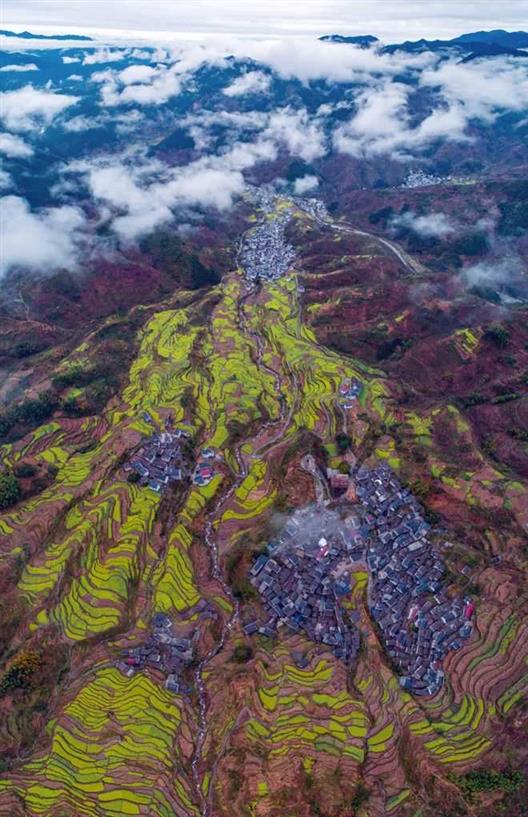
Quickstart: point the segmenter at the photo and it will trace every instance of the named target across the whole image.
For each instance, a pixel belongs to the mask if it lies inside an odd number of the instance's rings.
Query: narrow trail
[[[239,471],[229,489],[221,498],[209,515],[205,529],[205,541],[211,557],[211,575],[221,588],[232,606],[232,612],[226,620],[224,616],[221,636],[208,653],[201,659],[194,673],[194,678],[199,707],[198,730],[191,767],[196,793],[201,811],[201,817],[211,817],[211,795],[203,792],[203,775],[200,768],[204,748],[208,735],[208,696],[203,677],[204,671],[212,660],[222,651],[230,634],[240,622],[240,605],[224,577],[214,530],[215,520],[219,518],[222,510],[248,475],[248,463],[241,451],[243,441],[235,447],[234,454],[239,467]],[[253,341],[256,353],[255,362],[257,366],[270,374],[274,380],[277,393],[284,391],[283,375],[264,362],[264,345],[261,335],[250,328],[244,307],[258,291],[249,284],[247,291],[239,297],[237,306],[238,328],[242,335]],[[277,427],[277,434],[271,441],[267,439],[261,446],[255,449],[247,459],[258,459],[264,449],[270,451],[269,445],[281,440],[287,430],[296,407],[294,400],[288,413],[285,401],[281,401],[279,417],[264,424],[262,430]],[[213,791],[214,767],[209,780],[209,793]],[[293,385],[297,394],[297,382]]]

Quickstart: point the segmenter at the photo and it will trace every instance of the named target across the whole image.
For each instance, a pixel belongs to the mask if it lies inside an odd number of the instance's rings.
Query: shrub
[[[80,366],[76,366],[53,377],[52,382],[53,386],[59,389],[73,386],[80,387],[87,385],[102,374],[96,367],[89,367],[85,368]]]
[[[521,771],[516,771],[504,773],[492,770],[482,769],[471,771],[459,778],[458,783],[465,795],[471,800],[475,793],[492,791],[500,789],[506,792],[512,792],[518,790],[523,784],[524,780],[524,776]]]
[[[522,235],[523,231],[528,230],[528,184],[525,182],[520,182],[515,186],[511,192],[510,199],[499,204],[499,208],[501,216],[498,226],[498,232],[503,235]]]
[[[20,653],[13,662],[0,679],[0,698],[12,689],[25,688],[29,686],[32,676],[39,667],[41,662],[39,654],[33,650],[28,650]]]
[[[509,342],[511,336],[509,330],[502,325],[496,324],[487,329],[484,335],[485,338],[501,348],[505,347]]]
[[[335,438],[338,449],[342,454],[348,449],[349,449],[352,441],[349,435],[342,433],[338,433]]]
[[[36,472],[36,467],[29,463],[21,463],[15,467],[14,472],[18,478],[28,478],[34,476]]]
[[[81,416],[83,413],[83,409],[74,396],[70,396],[62,401],[61,407],[65,414],[73,417],[76,416]]]
[[[20,487],[17,479],[15,475],[12,471],[0,472],[0,511],[8,508],[16,503],[20,497]]]
[[[370,797],[370,793],[368,789],[360,782],[357,787],[351,802],[352,809],[356,810],[360,808]]]
[[[420,498],[424,498],[430,493],[431,487],[426,481],[420,478],[416,478],[409,483],[409,487],[412,492],[416,497]]]
[[[235,647],[233,654],[233,660],[238,663],[244,663],[250,660],[253,656],[253,649],[248,645],[244,644],[240,644]]]
[[[42,347],[36,344],[29,341],[25,341],[19,343],[15,345],[14,350],[14,355],[18,358],[23,358],[34,355],[42,351]]]
[[[466,408],[481,404],[487,402],[487,398],[483,395],[478,393],[473,393],[466,397],[462,397],[458,399],[462,407]]]
[[[381,209],[370,214],[368,219],[370,224],[374,225],[380,223],[386,224],[389,219],[393,216],[394,210],[392,206],[388,206]]]

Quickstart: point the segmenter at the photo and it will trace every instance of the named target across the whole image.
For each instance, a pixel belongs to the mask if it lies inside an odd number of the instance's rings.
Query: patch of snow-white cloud
[[[182,81],[178,71],[160,64],[159,68],[153,68],[149,66],[129,66],[121,72],[108,71],[98,72],[92,76],[92,80],[101,83],[101,100],[104,107],[113,107],[127,104],[150,105],[155,105],[167,102],[170,98],[179,94],[182,86]]]
[[[234,198],[242,193],[245,183],[241,172],[216,159],[206,158],[195,161],[184,167],[171,168],[156,162],[146,162],[142,164],[104,163],[80,164],[79,169],[84,173],[88,187],[95,201],[108,209],[112,228],[122,242],[130,242],[150,232],[157,227],[173,220],[176,209],[197,207],[223,210],[231,206]]]
[[[82,75],[76,74],[72,74],[67,77],[67,80],[72,81],[82,81],[83,79]]]
[[[100,117],[90,117],[79,115],[63,122],[62,125],[63,130],[70,133],[77,133],[95,129],[99,127],[103,124],[103,119]]]
[[[403,71],[407,68],[418,70],[427,65],[431,65],[438,59],[431,53],[411,55],[402,52],[391,55],[381,53],[376,49],[364,49],[353,45],[304,40],[292,41],[282,40],[278,41],[251,41],[247,43],[240,43],[236,52],[238,56],[248,56],[270,67],[283,79],[297,79],[306,83],[319,80],[341,83],[361,82],[370,76],[394,75]]]
[[[272,113],[266,128],[263,132],[263,136],[285,146],[290,154],[298,156],[304,160],[309,162],[324,155],[326,150],[325,143],[325,134],[319,122],[311,117],[305,109],[297,110],[285,108]]]
[[[158,72],[156,69],[151,66],[141,65],[131,65],[119,72],[118,79],[123,85],[127,85],[139,83],[147,83],[155,77]]]
[[[0,72],[8,73],[19,72],[27,72],[38,71],[39,69],[37,65],[33,63],[27,63],[23,64],[11,64],[5,65],[0,68]]]
[[[33,148],[29,145],[20,137],[10,133],[5,132],[0,134],[0,152],[11,158],[27,158],[33,155]]]
[[[297,196],[304,196],[306,193],[314,191],[319,185],[319,181],[317,177],[310,174],[308,174],[295,180],[294,187],[294,194]]]
[[[11,176],[8,172],[4,170],[0,162],[0,190],[8,190],[14,186],[13,180]]]
[[[278,147],[309,162],[324,155],[326,151],[326,139],[322,121],[317,117],[312,117],[305,108],[283,107],[270,112],[256,111],[199,111],[191,114],[181,121],[181,127],[187,128],[199,149],[206,149],[210,143],[209,131],[221,127],[226,129],[227,139],[231,145],[237,144],[240,151],[251,150],[251,143],[240,140],[240,133],[251,133],[254,139],[261,144],[268,143],[273,146],[274,159]]]
[[[486,121],[492,121],[500,111],[508,110],[517,111],[528,109],[528,68],[523,61],[498,57],[476,60],[465,64],[458,62],[447,62],[434,69],[425,69],[420,78],[420,85],[435,88],[448,104],[462,107],[468,119],[475,118]]]
[[[261,71],[250,71],[236,78],[229,86],[224,89],[223,93],[229,97],[236,97],[248,94],[266,93],[269,89],[271,81],[271,77],[267,74]]]
[[[411,87],[399,82],[386,82],[381,85],[368,88],[360,93],[356,100],[357,110],[353,117],[334,131],[334,147],[340,152],[360,158],[389,154],[400,160],[423,149],[436,140],[466,141],[470,138],[465,133],[467,117],[461,106],[454,101],[449,105],[442,103],[418,124],[412,124],[409,109],[409,97],[412,92]]]
[[[122,49],[114,50],[102,47],[95,50],[91,53],[87,53],[84,57],[83,61],[83,65],[90,65],[110,63],[120,61],[126,58],[129,53],[129,49]]]
[[[93,75],[92,80],[101,83],[101,95],[102,103],[106,108],[121,105],[159,105],[180,94],[184,83],[191,78],[194,72],[203,64],[224,66],[226,57],[222,49],[191,45],[173,52],[171,64],[158,63],[154,66],[129,66],[120,72],[110,69]]]
[[[442,212],[432,212],[425,215],[417,215],[412,211],[408,211],[394,217],[391,222],[392,227],[401,227],[412,230],[416,234],[425,238],[444,238],[452,234],[456,231],[456,227],[446,214]]]
[[[13,91],[3,92],[0,96],[0,116],[6,128],[13,131],[29,131],[37,127],[49,125],[57,115],[72,105],[78,102],[78,97],[52,92],[54,91],[36,89],[31,84]]]
[[[21,267],[41,271],[75,266],[77,262],[79,233],[85,224],[84,216],[78,208],[67,206],[58,207],[32,213],[26,200],[17,196],[11,195],[0,199],[0,229],[2,252],[0,259],[0,274],[2,275],[14,267]]]
[[[462,277],[467,287],[478,286],[486,286],[491,287],[505,284],[524,274],[526,269],[519,255],[506,248],[498,246],[491,257],[482,260],[465,268],[462,273]]]
[[[219,160],[231,169],[240,172],[253,167],[257,164],[264,161],[274,161],[277,157],[277,147],[272,141],[260,138],[252,142],[236,142],[218,158]]]
[[[61,57],[64,64],[72,64],[81,62],[81,58],[77,56],[69,56],[65,55]]]

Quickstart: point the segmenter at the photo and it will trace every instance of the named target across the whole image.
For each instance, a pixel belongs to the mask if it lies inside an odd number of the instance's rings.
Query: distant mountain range
[[[484,56],[499,56],[504,55],[518,57],[528,57],[528,52],[519,49],[528,48],[528,32],[521,31],[511,32],[499,29],[486,32],[482,31],[465,34],[450,40],[431,40],[423,39],[392,44],[383,47],[381,52],[391,54],[398,51],[413,53],[429,50],[434,51],[449,49],[455,49],[465,54],[464,61]],[[372,35],[345,36],[337,34],[321,36],[320,41],[358,45],[362,47],[369,47],[375,43],[380,42],[378,38]]]
[[[26,31],[19,33],[8,30],[0,30],[0,35],[3,36],[14,37],[24,39],[29,39],[44,40],[46,39],[74,41],[91,41],[94,39],[88,36],[64,34],[56,35],[55,34],[51,35],[36,34]]]
[[[330,35],[326,35],[319,38],[321,41],[359,45],[363,47],[368,47],[376,42],[380,42],[378,38],[372,35],[365,35],[345,36],[337,34]]]

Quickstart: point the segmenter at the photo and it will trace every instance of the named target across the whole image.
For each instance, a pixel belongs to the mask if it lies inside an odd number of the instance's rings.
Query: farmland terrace
[[[19,481],[18,500],[0,513],[3,671],[0,681],[0,814],[9,817],[315,817],[394,817],[490,813],[487,803],[468,803],[461,777],[473,769],[499,769],[506,753],[518,769],[525,763],[527,618],[521,567],[525,564],[527,494],[520,453],[505,468],[497,449],[483,446],[470,408],[457,399],[496,353],[478,309],[467,313],[437,342],[453,362],[452,388],[431,385],[443,358],[436,346],[436,324],[429,322],[428,368],[378,357],[374,350],[418,321],[414,293],[427,274],[393,244],[278,199],[263,217],[271,225],[287,213],[283,239],[296,253],[258,281],[235,264],[214,286],[173,292],[136,313],[123,382],[99,412],[73,415],[54,403],[46,415],[12,427],[0,450],[1,466]],[[88,367],[97,336],[95,329],[57,359],[55,350],[39,352],[41,370]],[[527,324],[513,315],[509,333],[520,367],[526,360]],[[504,413],[503,428],[524,422],[521,396],[510,403],[476,407]],[[245,241],[263,218],[262,208],[246,219]],[[169,477],[182,461],[186,478]]]

